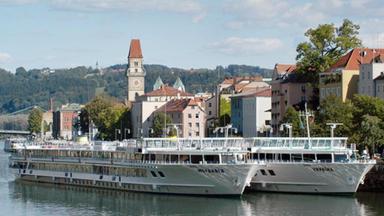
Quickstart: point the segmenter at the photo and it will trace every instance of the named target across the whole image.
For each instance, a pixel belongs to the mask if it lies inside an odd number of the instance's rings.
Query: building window
[[[199,118],[199,114],[198,113],[194,116],[197,118]]]
[[[193,109],[195,109],[195,106],[190,107]]]
[[[138,69],[135,69],[136,74],[138,71]]]
[[[196,133],[196,136],[200,136],[200,134],[198,130]]]
[[[199,128],[199,123],[195,123],[196,127]]]
[[[189,131],[189,137],[193,136],[192,135],[191,131],[190,133]]]
[[[208,115],[211,115],[213,113],[210,111],[209,110]]]
[[[212,107],[212,103],[210,103],[209,102],[208,107]]]
[[[192,118],[192,115],[190,114],[188,114],[188,118]]]
[[[190,121],[188,124],[190,128],[192,127],[192,123]]]
[[[134,66],[138,67],[137,66],[139,65],[138,62],[139,61],[134,61]]]

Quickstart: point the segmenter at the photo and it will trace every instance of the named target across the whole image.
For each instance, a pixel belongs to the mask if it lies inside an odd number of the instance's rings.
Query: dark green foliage
[[[162,112],[158,112],[160,113],[155,113],[153,120],[153,133],[150,135],[153,137],[163,137],[164,135],[164,126],[167,125],[172,124],[172,120],[170,116]],[[169,133],[166,135],[171,136],[174,134],[174,133],[175,132],[171,129]]]
[[[81,119],[82,122],[80,124],[83,131],[86,131],[85,127],[89,126],[89,120],[91,120],[96,127],[97,127],[99,131],[98,138],[105,140],[111,140],[127,138],[124,135],[125,129],[129,127],[130,122],[129,115],[129,111],[127,107],[117,102],[114,98],[97,96],[86,105],[81,116],[85,118]]]
[[[309,41],[299,43],[296,49],[297,53],[296,57],[298,70],[297,76],[299,81],[308,82],[313,85],[313,96],[311,99],[310,107],[317,108],[319,104],[319,92],[318,88],[319,78],[319,73],[325,72],[327,70],[346,53],[351,49],[361,46],[361,41],[358,37],[360,27],[345,18],[341,26],[337,27],[333,24],[321,24],[316,28],[307,30],[305,34]]]
[[[351,102],[347,101],[343,103],[340,97],[332,95],[322,100],[319,111],[315,115],[315,123],[318,126],[313,126],[318,129],[313,135],[316,136],[330,136],[330,127],[325,125],[328,123],[341,123],[344,125],[337,126],[334,131],[334,135],[339,137],[344,136],[351,136],[352,132],[353,122],[352,124],[353,116],[353,106]]]
[[[297,137],[304,136],[305,134],[304,129],[305,125],[305,122],[300,120],[299,112],[294,109],[292,106],[288,107],[283,118],[281,122],[281,124],[285,123],[289,123],[292,124],[292,135],[293,137]],[[288,129],[284,129],[283,134],[286,136],[288,136]]]
[[[34,108],[30,113],[28,117],[28,129],[31,133],[35,133],[36,134],[41,132],[42,122],[42,116],[43,114],[41,110],[36,108]]]
[[[101,91],[104,89],[106,93],[123,101],[126,97],[127,93],[127,89],[126,64],[112,66],[105,69],[102,76],[98,70],[83,66],[67,69],[58,69],[53,72],[49,68],[26,70],[22,67],[17,68],[15,75],[0,68],[0,113],[9,113],[34,105],[48,109],[48,102],[50,98],[54,99],[55,107],[67,103],[78,103],[82,104],[86,103],[95,97],[95,90]],[[213,91],[217,83],[221,81],[225,76],[246,75],[262,75],[270,78],[272,70],[257,67],[241,65],[230,65],[226,68],[219,66],[215,70],[207,69],[194,69],[188,70],[176,68],[171,68],[160,65],[144,65],[145,69],[147,73],[145,87],[146,91],[151,91],[156,78],[160,75],[164,82],[172,86],[178,75],[186,87],[187,91],[194,93],[202,91]]]

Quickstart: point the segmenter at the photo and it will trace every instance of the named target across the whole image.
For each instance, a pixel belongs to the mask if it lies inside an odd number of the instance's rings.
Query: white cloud
[[[211,43],[208,47],[222,53],[230,55],[248,56],[257,55],[262,54],[260,53],[270,52],[277,49],[282,47],[282,43],[279,39],[275,38],[246,38],[234,37],[230,37],[220,41]]]
[[[7,53],[3,52],[0,52],[0,62],[2,63],[9,62],[11,59],[11,55]]]
[[[159,11],[175,13],[187,14],[192,16],[192,21],[197,22],[201,21],[205,16],[206,12],[202,5],[196,0],[54,0],[50,3],[54,8],[67,10],[82,11],[84,12],[89,11],[101,11],[114,10],[131,12],[150,11]]]
[[[177,13],[188,14],[192,16],[193,22],[198,22],[202,20],[205,16],[206,12],[204,7],[196,0],[53,0],[49,1],[43,0],[0,0],[0,4],[13,5],[18,5],[39,3],[43,3],[47,4],[56,9],[63,10],[68,10],[86,12],[95,12],[112,10],[121,11],[133,12],[150,11],[159,11]]]
[[[310,1],[269,0],[227,0],[223,7],[225,13],[231,15],[233,19],[229,21],[229,23],[234,22],[243,23],[250,25],[262,25],[270,27],[278,27],[283,26],[291,28],[296,26],[302,28],[306,28],[311,27],[320,23],[331,22],[335,20],[341,20],[344,18],[348,18],[355,22],[359,20],[365,20],[379,17],[380,19],[384,18],[384,13],[382,13],[384,6],[380,0],[332,0]],[[226,25],[231,27],[231,24]]]

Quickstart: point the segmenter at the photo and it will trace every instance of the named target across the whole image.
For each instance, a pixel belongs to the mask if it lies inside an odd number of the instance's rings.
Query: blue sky
[[[370,0],[324,0],[320,1],[288,0],[136,0],[0,0],[0,67],[12,71],[21,65],[27,69],[47,67],[54,68],[64,68],[82,65],[94,67],[97,60],[102,67],[120,63],[126,63],[130,39],[135,38],[141,39],[144,61],[148,64],[162,64],[174,67],[191,68],[214,67],[218,65],[239,64],[256,65],[273,69],[274,63],[295,63],[295,49],[297,44],[305,39],[304,33],[307,29],[323,23],[331,23],[340,24],[345,17],[360,25],[360,35],[366,47],[384,47],[384,6],[380,1]]]

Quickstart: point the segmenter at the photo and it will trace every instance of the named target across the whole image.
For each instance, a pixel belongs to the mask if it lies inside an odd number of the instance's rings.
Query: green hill
[[[61,104],[68,103],[85,103],[94,97],[95,93],[105,92],[122,100],[126,97],[126,85],[127,85],[125,72],[126,64],[119,64],[103,69],[103,73],[90,67],[81,66],[68,69],[57,69],[53,70],[48,68],[27,70],[21,67],[17,69],[15,74],[0,68],[0,113],[10,113],[33,105],[37,105],[47,109],[49,99],[53,97],[55,107]],[[221,81],[226,76],[236,76],[261,75],[264,77],[271,77],[272,70],[253,66],[241,65],[230,65],[226,67],[219,66],[214,69],[191,69],[171,68],[161,65],[145,65],[146,74],[146,83],[145,87],[146,91],[150,91],[157,77],[161,76],[163,82],[172,85],[178,76],[182,79],[187,91],[194,93],[205,91],[213,91],[215,85]]]

